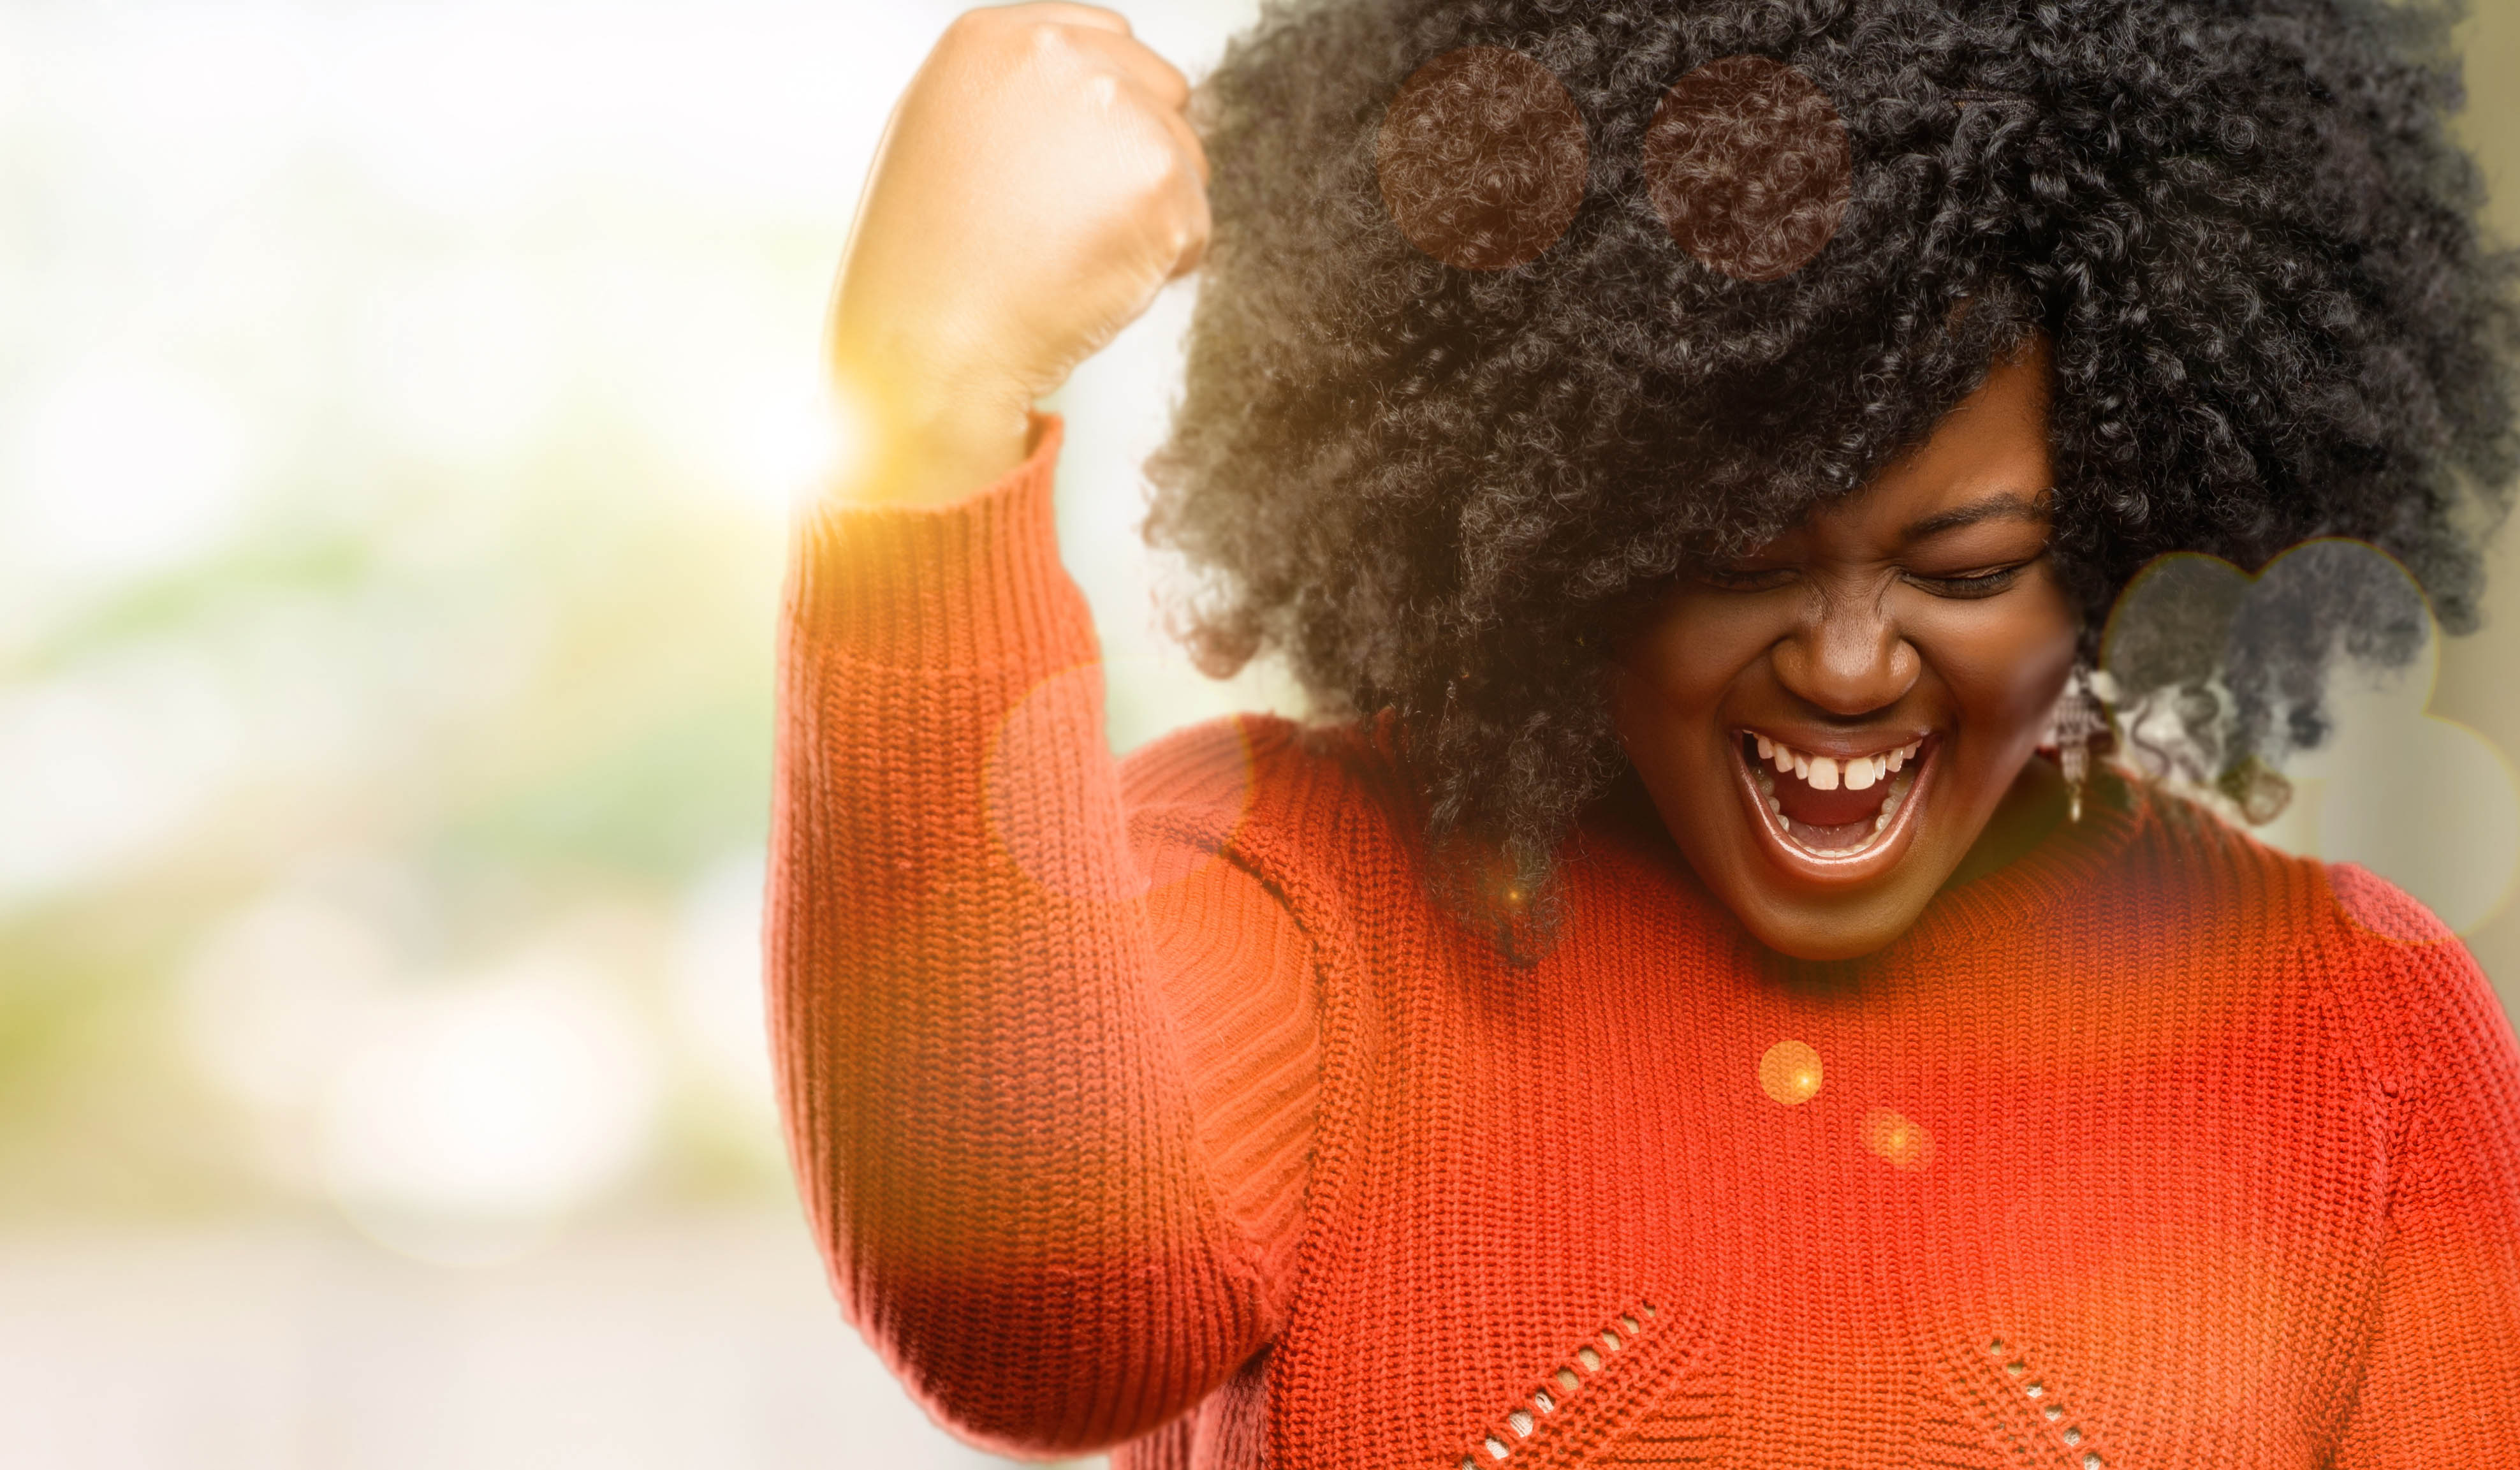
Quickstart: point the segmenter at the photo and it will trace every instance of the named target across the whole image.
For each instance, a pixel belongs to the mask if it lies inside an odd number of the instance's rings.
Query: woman
[[[2491,991],[2454,939],[2376,878],[2275,854],[2200,806],[2090,761],[2109,609],[2162,553],[2209,552],[2285,586],[2281,618],[2191,597],[2143,657],[2240,806],[2262,805],[2284,749],[2318,738],[2317,674],[2336,650],[2404,655],[2406,613],[2334,573],[2343,536],[2403,562],[2453,626],[2474,608],[2473,512],[2500,509],[2514,471],[2506,263],[2478,245],[2441,15],[2358,1],[1946,0],[1323,0],[1272,10],[1199,95],[1102,10],[1034,4],[966,16],[901,100],[842,270],[832,334],[842,381],[876,407],[884,453],[802,528],[787,631],[771,963],[776,1033],[797,1172],[844,1308],[935,1415],[980,1445],[1038,1454],[1127,1445],[1121,1465],[2474,1465],[2520,1452],[2520,1059]],[[1192,635],[1220,666],[1276,650],[1312,692],[1314,726],[1249,718],[1188,730],[1115,766],[1102,744],[1094,635],[1050,528],[1058,424],[1029,409],[1176,275],[1205,265],[1186,395],[1157,473],[1153,532],[1210,574]]]

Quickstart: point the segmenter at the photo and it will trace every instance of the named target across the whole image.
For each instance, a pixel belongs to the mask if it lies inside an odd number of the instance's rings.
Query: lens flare
[[[1248,736],[1238,724],[1214,726],[1186,740],[1193,743],[1205,769],[1158,802],[1143,804],[1124,818],[1119,784],[1106,760],[1102,707],[1106,668],[1098,662],[1057,673],[1037,684],[1003,719],[989,758],[984,791],[989,828],[1000,854],[1047,890],[1089,902],[1118,902],[1195,876],[1217,861],[1244,818],[1255,786]],[[1130,860],[1080,865],[1071,841],[1080,824],[1119,826],[1126,819],[1133,840]]]
[[[1801,1040],[1789,1039],[1778,1042],[1764,1053],[1758,1067],[1759,1083],[1766,1095],[1778,1104],[1792,1106],[1807,1102],[1821,1090],[1822,1080],[1822,1060],[1816,1049]]]
[[[2128,584],[2107,622],[2101,658],[2125,696],[2118,709],[2123,759],[2142,775],[2256,825],[2259,838],[2300,855],[2361,866],[2404,891],[2452,930],[2471,934],[2500,911],[2520,871],[2520,782],[2503,754],[2479,731],[2430,712],[2442,638],[2421,588],[2396,559],[2362,542],[2321,537],[2286,551],[2254,576],[2218,558],[2183,552],[2158,559]],[[2383,937],[2433,933],[2431,922],[2410,920],[2376,885],[2345,883],[2334,890],[2349,921]],[[2261,739],[2291,739],[2295,727],[2317,729],[2320,739],[2278,756],[2281,773],[2233,738],[2244,716],[2264,727]],[[2357,611],[2348,630],[2304,615],[2304,609],[2350,604]]]
[[[1885,1108],[1874,1108],[1867,1111],[1861,1125],[1861,1135],[1866,1147],[1879,1158],[1904,1171],[1920,1171],[1930,1164],[1935,1149],[1930,1130],[1895,1111]]]
[[[1665,95],[1645,135],[1643,162],[1649,197],[1674,240],[1706,267],[1744,282],[1774,282],[1796,271],[1827,246],[1845,217],[1852,196],[1851,153],[1844,122],[1825,93],[1799,69],[1757,56],[1734,56],[1708,63],[1688,74]]]
[[[1392,103],[1377,137],[1377,175],[1385,203],[1400,232],[1425,253],[1462,270],[1495,271],[1524,264],[1544,253],[1563,235],[1583,201],[1590,159],[1583,118],[1565,87],[1546,66],[1516,51],[1496,47],[1464,47],[1442,54],[1412,74]]]

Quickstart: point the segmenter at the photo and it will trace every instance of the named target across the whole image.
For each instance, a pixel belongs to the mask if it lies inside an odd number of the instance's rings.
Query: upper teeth
[[[1921,739],[1885,753],[1846,758],[1811,755],[1753,733],[1760,759],[1773,762],[1778,772],[1791,771],[1819,791],[1834,791],[1842,784],[1850,791],[1865,791],[1900,768],[1920,750]]]

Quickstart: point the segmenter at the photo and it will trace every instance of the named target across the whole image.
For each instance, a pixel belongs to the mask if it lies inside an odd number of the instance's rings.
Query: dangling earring
[[[2082,813],[2084,792],[2091,768],[2092,739],[2112,729],[2107,705],[2116,696],[2115,682],[2107,672],[2078,661],[2051,715],[2048,737],[2042,744],[2053,747],[2067,787],[2070,819],[2078,824]]]

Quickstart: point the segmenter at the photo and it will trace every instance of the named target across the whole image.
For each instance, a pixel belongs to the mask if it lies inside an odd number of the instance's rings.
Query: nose
[[[1921,659],[1913,645],[1907,641],[1879,596],[1868,590],[1851,595],[1834,591],[1815,599],[1794,629],[1773,649],[1772,664],[1783,688],[1829,716],[1852,719],[1881,711],[1897,703],[1914,685],[1921,671]]]

